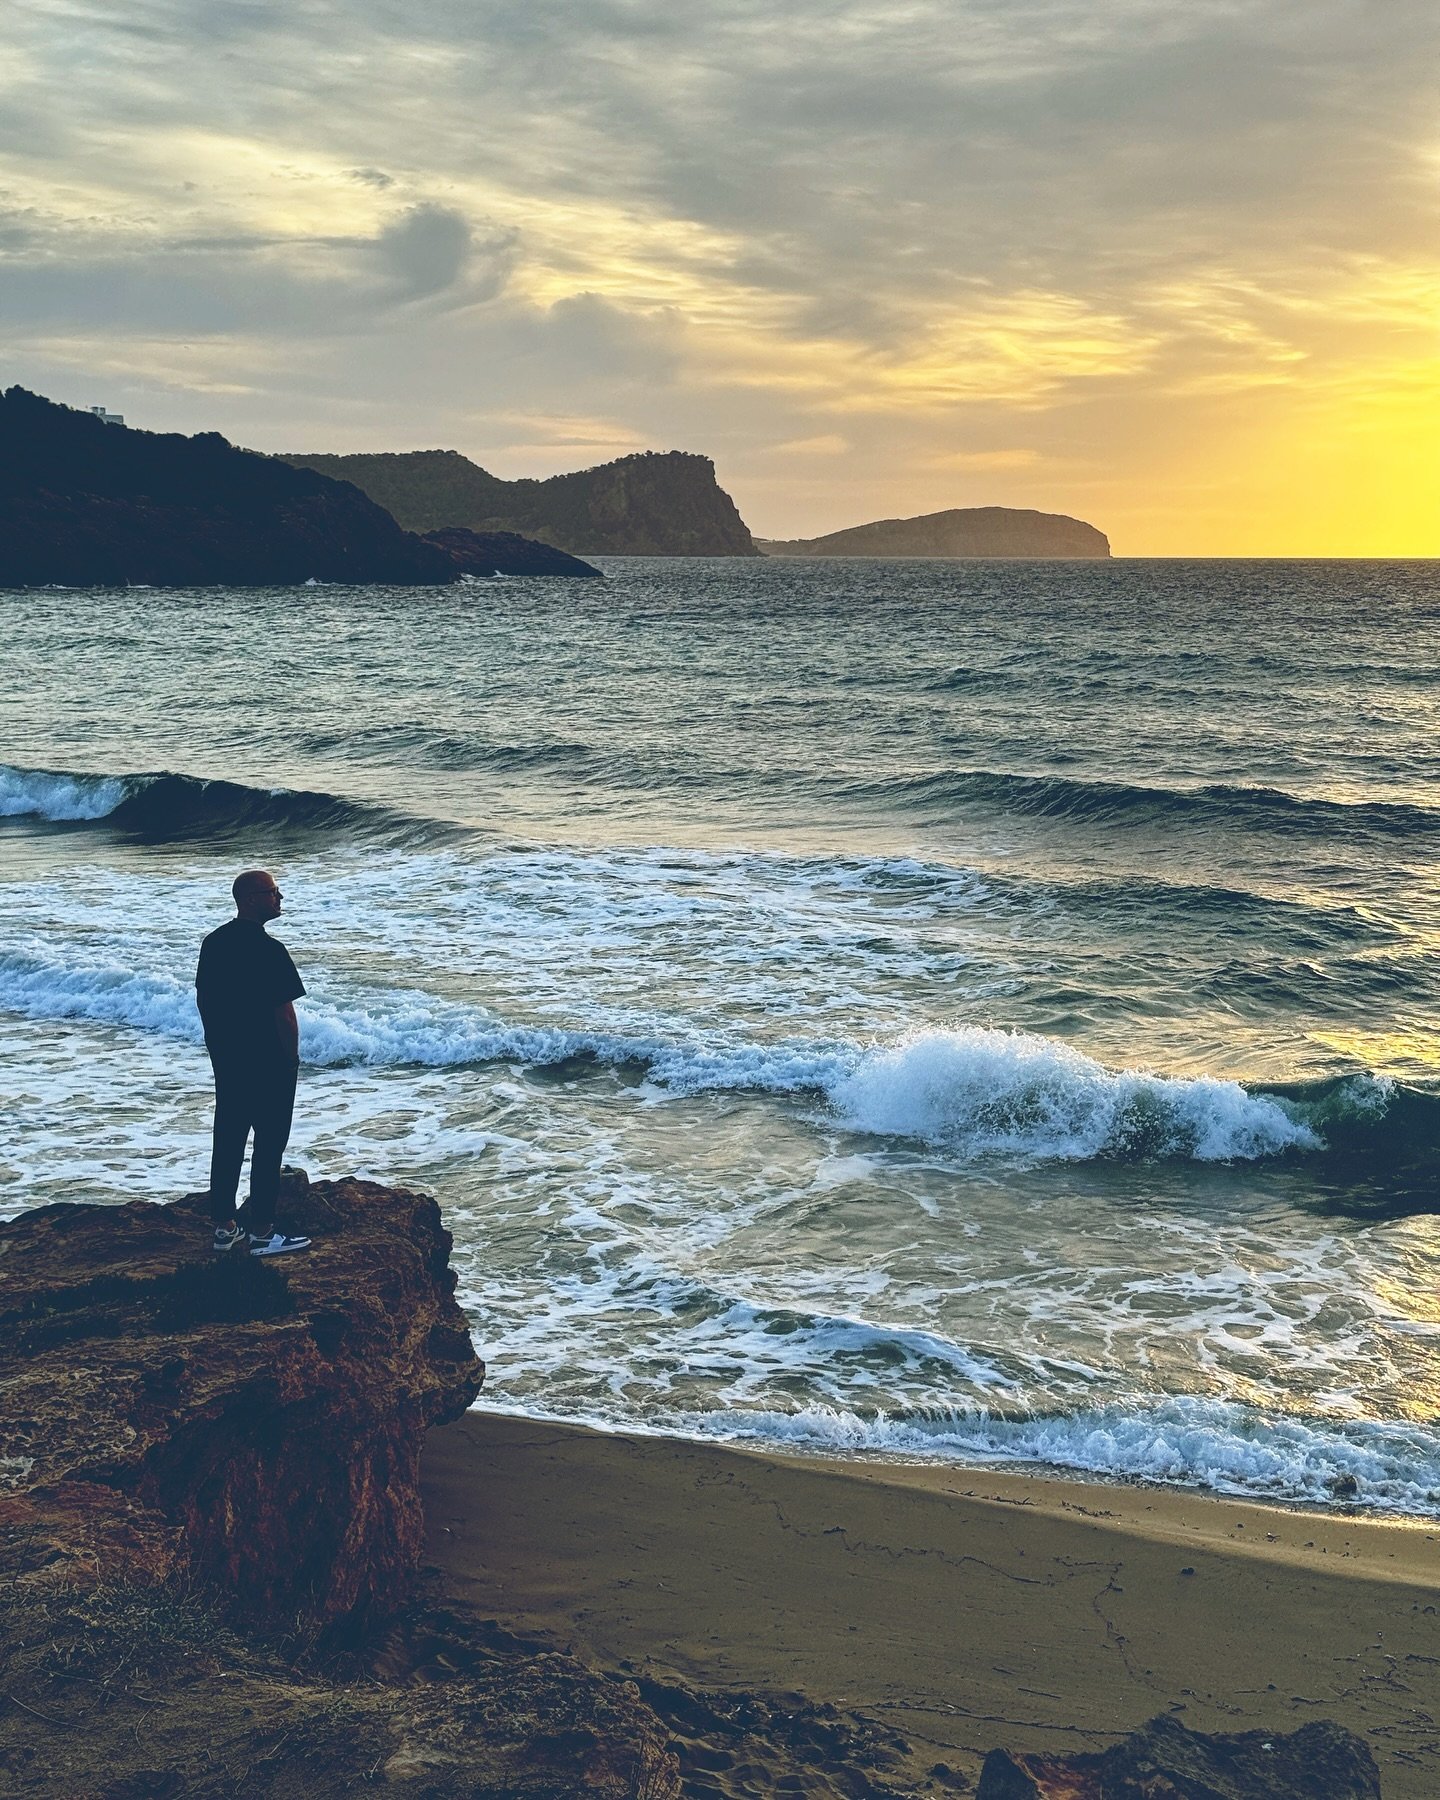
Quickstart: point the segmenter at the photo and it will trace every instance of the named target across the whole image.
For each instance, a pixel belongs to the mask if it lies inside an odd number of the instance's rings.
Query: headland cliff
[[[0,587],[150,585],[292,586],[312,582],[430,586],[503,573],[597,576],[600,571],[551,547],[506,537],[451,532],[430,540],[405,530],[380,506],[351,485],[230,444],[221,435],[153,433],[110,423],[13,386],[0,397]]]
[[[290,454],[291,465],[351,482],[414,532],[458,526],[481,532],[516,531],[580,555],[753,557],[759,552],[731,497],[718,483],[713,462],[704,456],[679,452],[644,452],[593,468],[544,479],[502,480],[453,450],[433,450],[408,453],[338,455]]]

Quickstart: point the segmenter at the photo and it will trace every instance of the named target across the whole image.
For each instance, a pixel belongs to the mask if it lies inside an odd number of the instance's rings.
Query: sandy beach
[[[1290,1730],[1329,1717],[1369,1738],[1382,1771],[1386,1800],[1432,1800],[1440,1788],[1440,1529],[1266,1508],[1197,1495],[950,1468],[807,1462],[658,1438],[615,1435],[479,1412],[431,1436],[424,1462],[429,1556],[459,1599],[509,1630],[550,1640],[605,1668],[712,1690],[787,1691],[863,1715],[905,1738],[916,1779],[943,1763],[952,1786],[974,1781],[987,1749],[1093,1749],[1167,1709],[1204,1731]],[[715,1792],[763,1792],[763,1770],[717,1772]]]

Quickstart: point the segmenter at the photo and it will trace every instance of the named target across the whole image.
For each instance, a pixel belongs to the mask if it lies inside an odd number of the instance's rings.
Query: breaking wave
[[[1034,1034],[971,1027],[926,1033],[867,1056],[832,1088],[831,1097],[843,1118],[857,1130],[924,1141],[977,1153],[1076,1160],[1186,1157],[1208,1162],[1322,1148],[1321,1139],[1293,1110],[1271,1095],[1252,1093],[1236,1081],[1207,1077],[1173,1078],[1136,1070],[1115,1071],[1062,1042]]]
[[[0,763],[0,817],[33,817],[58,822],[91,821],[109,817],[128,798],[134,778],[90,775],[27,769]]]
[[[1390,1085],[1362,1078],[1307,1099],[1248,1089],[1237,1081],[1112,1069],[1062,1042],[1039,1035],[972,1027],[926,1032],[887,1046],[801,1040],[772,1044],[507,1022],[466,1006],[400,993],[344,1005],[313,996],[303,1011],[302,1056],[314,1065],[461,1067],[501,1061],[542,1068],[576,1060],[638,1072],[661,1095],[751,1091],[821,1100],[827,1121],[856,1133],[931,1145],[957,1156],[1054,1160],[1251,1159],[1327,1149],[1334,1133],[1373,1135],[1389,1103]],[[67,967],[22,954],[0,956],[0,1008],[32,1018],[76,1019],[153,1032],[198,1044],[200,1035],[191,988],[167,977],[109,963]],[[1435,1104],[1423,1095],[1423,1130],[1433,1132]]]
[[[282,788],[261,788],[236,782],[164,772],[113,775],[29,769],[0,763],[0,817],[33,818],[62,824],[99,823],[148,843],[225,840],[261,829],[272,837],[320,835],[384,840],[397,843],[435,840],[453,834],[446,825],[324,793]]]
[[[361,728],[346,744],[359,759],[404,748],[430,766],[509,773],[549,771],[575,779],[643,791],[783,787],[797,782],[815,795],[916,810],[975,803],[1038,817],[1131,826],[1184,821],[1190,825],[1331,838],[1440,837],[1440,810],[1399,802],[1352,802],[1299,796],[1279,789],[1215,784],[1190,789],[977,770],[946,771],[853,781],[797,770],[657,767],[652,758],[604,754],[582,742],[487,743],[405,727]],[[452,834],[457,827],[322,792],[269,788],[167,772],[110,774],[44,770],[0,764],[0,817],[26,816],[66,823],[103,821],[154,842],[221,836],[255,827],[413,841]],[[331,732],[304,740],[311,749],[342,741]]]

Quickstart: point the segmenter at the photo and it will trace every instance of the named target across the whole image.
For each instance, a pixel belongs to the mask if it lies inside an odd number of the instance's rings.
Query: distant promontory
[[[837,531],[817,538],[796,540],[757,540],[758,549],[768,556],[787,556],[975,558],[1107,558],[1111,551],[1106,535],[1088,523],[1067,516],[1005,507],[953,509],[906,519],[887,519]]]
[[[449,531],[424,538],[402,528],[386,511],[353,486],[232,445],[215,432],[189,436],[136,430],[13,387],[0,396],[0,587],[149,585],[293,586],[311,581],[348,584],[437,585],[497,574],[599,576],[599,570],[553,547],[509,534]]]
[[[352,483],[414,532],[460,527],[479,532],[516,532],[580,555],[753,557],[760,554],[731,497],[718,484],[713,462],[708,457],[676,451],[633,454],[593,468],[543,479],[503,480],[451,449],[413,452],[341,455],[286,454],[291,465]]]

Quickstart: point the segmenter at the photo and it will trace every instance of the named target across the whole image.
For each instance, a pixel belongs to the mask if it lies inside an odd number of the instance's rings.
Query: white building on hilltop
[[[109,412],[104,406],[91,406],[88,410],[93,415],[101,419],[105,424],[124,425],[124,418],[121,414]]]

